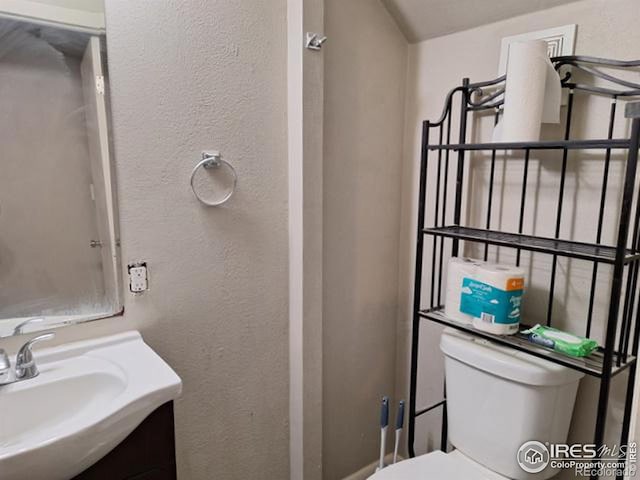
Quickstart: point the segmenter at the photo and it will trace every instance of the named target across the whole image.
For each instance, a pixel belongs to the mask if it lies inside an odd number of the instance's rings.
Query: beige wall
[[[329,39],[325,46],[324,177],[324,231],[323,416],[323,454],[324,478],[330,480],[340,479],[376,460],[379,448],[379,401],[384,393],[394,398],[395,336],[399,236],[400,190],[403,114],[407,43],[394,22],[379,0],[326,0],[325,5],[325,32]]]
[[[179,476],[185,479],[287,478],[288,474],[287,236],[286,71],[286,1],[225,2],[171,2],[110,0],[107,4],[108,41],[123,253],[124,261],[145,260],[149,266],[151,289],[144,296],[126,296],[126,317],[141,325],[144,337],[184,380],[184,393],[176,405],[177,449]],[[205,208],[196,201],[189,187],[189,174],[203,149],[218,149],[236,168],[239,180],[235,197],[222,208]]]
[[[287,223],[286,59],[286,2],[267,0],[247,2],[208,1],[174,2],[107,0],[108,45],[123,257],[124,262],[146,260],[150,274],[150,291],[136,297],[125,294],[125,316],[58,330],[58,343],[133,328],[139,329],[148,343],[177,371],[184,383],[183,396],[175,403],[179,478],[187,480],[289,478],[288,414]],[[189,187],[189,173],[204,149],[217,149],[236,167],[239,179],[237,193],[225,207],[205,208],[196,201]],[[23,339],[13,337],[2,344],[14,350]]]
[[[407,87],[405,150],[403,189],[403,217],[401,248],[398,385],[400,393],[407,390],[408,343],[411,315],[417,186],[421,120],[439,118],[446,93],[466,76],[475,81],[496,78],[501,37],[572,23],[578,23],[576,54],[631,60],[640,57],[640,39],[635,20],[640,14],[640,4],[634,0],[586,0],[415,44],[410,47]],[[578,237],[595,238],[594,208],[598,204],[603,162],[599,159],[570,156],[565,197],[567,201],[563,218],[567,220],[561,235]],[[525,217],[525,229],[541,235],[553,235],[555,203],[558,186],[558,159],[548,155],[532,155],[529,189],[537,192],[538,209],[530,208]],[[588,291],[591,267],[583,262],[560,261],[555,303],[556,326],[572,329],[584,324],[584,298]],[[442,374],[441,357],[438,353],[439,328],[429,325],[422,329],[422,339],[419,407],[432,403],[442,396]],[[523,162],[516,158],[506,164],[498,162],[498,179],[505,178],[506,187],[497,194],[493,227],[514,231],[517,226],[517,215]],[[606,137],[609,103],[607,99],[577,99],[572,136],[586,138]],[[541,255],[532,256],[523,256],[532,281],[524,314],[533,321],[542,320],[546,311],[538,306],[546,304],[546,288],[549,259]],[[574,436],[589,440],[592,436],[592,384],[583,382],[577,413],[574,419]],[[474,168],[466,172],[469,191],[478,198],[486,198],[488,159],[474,156]],[[621,184],[622,162],[617,158],[612,164],[611,190],[604,240],[610,242],[614,232],[616,195]],[[419,450],[423,451],[438,446],[438,413],[419,421]],[[491,118],[471,124],[473,140],[489,140],[491,133]],[[608,279],[603,277],[598,284],[598,300],[595,319],[601,318],[607,303]],[[611,426],[620,421],[622,404],[619,393],[613,392],[610,413]],[[479,224],[483,214],[476,204],[465,204],[467,222]],[[628,124],[618,112],[616,135],[628,135]],[[602,323],[596,319],[593,335],[598,339],[602,332]],[[560,133],[547,128],[545,134],[550,138],[559,138]],[[508,253],[503,249],[501,259],[507,260]],[[429,277],[424,286],[429,289]],[[468,254],[480,253],[469,249]]]

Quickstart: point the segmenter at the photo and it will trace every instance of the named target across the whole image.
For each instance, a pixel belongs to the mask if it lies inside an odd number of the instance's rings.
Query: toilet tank
[[[531,440],[554,443],[562,443],[566,441],[581,373],[516,350],[494,344],[482,339],[447,328],[443,333],[440,346],[445,356],[445,369],[449,441],[454,447],[474,461],[510,479],[548,479],[558,472],[549,467],[535,475],[524,472],[517,463],[517,451],[523,443]]]

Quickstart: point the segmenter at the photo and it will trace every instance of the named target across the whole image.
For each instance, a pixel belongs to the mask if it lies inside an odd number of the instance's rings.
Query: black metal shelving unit
[[[640,259],[640,192],[636,181],[640,130],[640,85],[609,72],[640,68],[640,61],[621,61],[579,56],[565,56],[550,59],[561,77],[562,88],[567,90],[563,140],[552,141],[501,143],[467,143],[469,121],[472,115],[493,115],[495,124],[499,119],[506,76],[484,82],[472,83],[466,78],[446,96],[443,112],[437,122],[423,121],[422,130],[411,356],[408,448],[410,456],[415,456],[414,446],[416,418],[438,408],[443,408],[441,446],[445,451],[447,444],[446,399],[418,409],[416,403],[418,380],[418,352],[421,322],[429,321],[456,329],[582,372],[597,378],[600,383],[594,443],[603,445],[611,379],[627,369],[628,377],[620,444],[626,444],[628,439],[638,348],[640,340],[640,297],[637,293]],[[455,257],[461,252],[461,242],[480,245],[487,260],[490,246],[515,250],[515,263],[520,265],[522,252],[536,252],[550,256],[549,293],[546,309],[546,324],[551,325],[554,319],[554,295],[559,256],[591,263],[591,285],[585,311],[584,331],[575,333],[590,337],[593,321],[602,321],[604,336],[601,348],[585,359],[576,359],[530,343],[520,334],[509,336],[492,335],[446,317],[443,308],[443,273],[448,255]],[[592,214],[597,226],[595,239],[561,239],[566,178],[573,173],[567,171],[569,151],[589,150],[591,156],[598,153],[603,169],[598,211]],[[525,210],[531,207],[527,187],[531,152],[539,150],[556,151],[559,168],[559,183],[555,213],[555,235],[544,237],[524,233]],[[517,233],[492,230],[492,204],[494,199],[497,155],[515,152],[524,163]],[[465,165],[474,159],[471,152],[485,152],[490,163],[488,193],[483,228],[462,224]],[[585,140],[570,138],[575,99],[591,95],[611,98],[606,138]],[[612,154],[624,154],[624,182],[616,209],[618,217],[616,241],[609,245],[602,243],[604,219],[611,171]],[[594,319],[594,305],[600,264],[610,265],[608,303],[606,318]],[[631,123],[629,138],[613,138],[617,108],[624,102],[626,119]],[[460,96],[459,121],[456,143],[451,143],[455,96]],[[430,291],[423,292],[423,275],[430,275]],[[454,192],[452,205],[447,205],[451,188]],[[578,77],[593,80],[588,83],[573,81]],[[432,225],[427,226],[427,213],[433,217]],[[428,174],[436,176],[429,179],[432,191],[428,191]],[[429,242],[430,252],[424,251]]]

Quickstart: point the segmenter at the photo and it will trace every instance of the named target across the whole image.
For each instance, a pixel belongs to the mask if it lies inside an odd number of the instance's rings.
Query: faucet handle
[[[25,327],[35,323],[41,323],[45,321],[45,317],[34,317],[26,320],[20,323],[14,327],[13,335],[19,335],[24,333]]]
[[[0,349],[0,385],[4,384],[9,383],[11,374],[11,363],[8,355],[4,349]]]
[[[55,337],[54,332],[48,332],[35,337],[26,342],[19,350],[16,357],[15,375],[17,379],[23,379],[32,378],[38,375],[39,372],[35,363],[32,350],[33,345],[41,341],[49,340]]]

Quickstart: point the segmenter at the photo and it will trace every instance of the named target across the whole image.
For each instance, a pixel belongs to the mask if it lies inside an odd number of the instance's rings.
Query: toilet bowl
[[[386,467],[369,478],[375,480],[547,480],[559,472],[549,467],[535,474],[525,472],[518,463],[518,450],[525,443],[532,440],[544,443],[562,443],[566,442],[578,385],[584,374],[523,352],[501,346],[471,335],[448,328],[443,331],[440,345],[445,357],[445,370],[447,401],[448,439],[455,449],[451,453],[433,452]]]
[[[507,478],[492,471],[471,460],[458,450],[448,453],[440,451],[436,451],[394,464],[385,468],[369,478],[373,480],[507,480]]]

